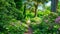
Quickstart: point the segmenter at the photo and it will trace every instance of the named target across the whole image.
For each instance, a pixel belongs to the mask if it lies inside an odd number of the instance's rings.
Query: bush
[[[59,23],[57,23],[55,22],[58,17],[58,14],[56,13],[51,12],[51,13],[46,16],[43,16],[41,20],[43,21],[39,24],[36,24],[34,23],[29,26],[32,28],[33,32],[33,34],[40,34],[38,33],[43,34],[56,34],[58,32],[59,34],[60,30],[60,26]],[[38,23],[38,22],[37,21],[37,23]]]
[[[22,34],[26,31],[25,30],[26,27],[19,22],[18,21],[18,20],[22,20],[23,18],[23,14],[21,13],[22,12],[17,9],[16,9],[15,5],[16,7],[14,0],[0,0],[0,34]]]

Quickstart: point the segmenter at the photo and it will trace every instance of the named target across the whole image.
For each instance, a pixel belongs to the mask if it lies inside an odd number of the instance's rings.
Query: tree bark
[[[37,16],[37,12],[38,6],[38,1],[36,5],[35,3],[35,18]]]
[[[24,10],[23,15],[24,13],[24,19],[26,16],[26,4],[24,4]]]
[[[52,12],[56,12],[57,10],[58,0],[51,0],[51,10]]]

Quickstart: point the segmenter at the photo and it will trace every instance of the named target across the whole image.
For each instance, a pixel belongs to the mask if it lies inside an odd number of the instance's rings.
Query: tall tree
[[[56,12],[57,10],[57,8],[58,0],[51,0],[51,10],[52,12]]]
[[[32,0],[35,1],[35,16],[37,16],[37,12],[38,6],[39,4],[43,4],[44,6],[44,3],[50,1],[48,0]]]
[[[35,16],[37,16],[37,10],[38,6],[41,1],[42,0],[32,0],[35,1],[35,5],[34,3],[35,9]]]
[[[24,13],[24,19],[26,16],[26,3],[24,3],[24,10],[23,15]]]

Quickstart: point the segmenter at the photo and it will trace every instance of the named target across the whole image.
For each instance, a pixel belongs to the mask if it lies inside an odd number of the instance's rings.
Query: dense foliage
[[[48,33],[53,34],[51,33],[55,34],[60,32],[59,28],[60,28],[59,22],[60,24],[59,19],[60,17],[55,13],[51,13],[46,16],[42,16],[44,17],[40,20],[38,21],[40,22],[35,22],[32,26],[32,22],[31,25],[31,27],[33,31],[33,34],[50,34]],[[37,23],[38,23],[38,24],[37,25]]]
[[[24,34],[24,33],[29,32],[28,28],[31,28],[32,31],[32,34],[60,34],[60,1],[58,2],[58,6],[56,5],[56,7],[58,7],[58,8],[54,8],[54,9],[57,9],[57,11],[56,12],[52,12],[50,11],[50,6],[48,7],[48,6],[45,6],[50,0],[0,0],[0,34]],[[39,6],[40,6],[40,8],[42,7],[42,10],[40,10],[40,9],[38,10]],[[41,5],[41,6],[40,5]]]
[[[8,33],[13,34],[23,34],[21,33],[25,31],[25,26],[24,26],[19,22],[16,20],[22,20],[23,19],[23,15],[22,12],[17,9],[16,10],[16,6],[14,0],[0,0],[0,34],[10,34]]]

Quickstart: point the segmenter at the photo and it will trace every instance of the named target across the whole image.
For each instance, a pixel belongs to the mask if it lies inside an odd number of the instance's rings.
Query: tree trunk
[[[37,16],[37,12],[38,6],[38,1],[36,5],[35,3],[35,18]]]
[[[52,12],[56,12],[57,10],[57,8],[58,0],[51,0],[51,10]]]
[[[24,10],[23,15],[24,13],[24,19],[26,16],[26,4],[24,4]]]

